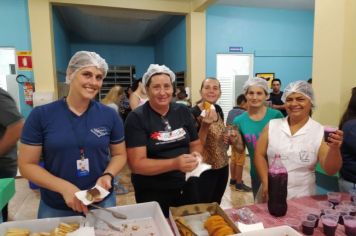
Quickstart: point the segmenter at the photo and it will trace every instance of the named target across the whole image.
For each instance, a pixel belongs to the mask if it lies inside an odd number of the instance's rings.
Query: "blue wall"
[[[251,8],[244,8],[240,7],[219,5],[210,7],[207,12],[207,65],[206,70],[207,76],[216,76],[216,54],[221,53],[229,53],[229,46],[242,46],[245,53],[254,53],[254,73],[274,72],[276,77],[282,79],[282,86],[296,80],[306,80],[311,77],[312,71],[312,55],[313,39],[314,11],[300,11],[273,9]]]
[[[186,70],[186,25],[185,16],[175,16],[156,36],[155,51],[155,63],[164,64],[169,67],[172,71],[177,72]]]
[[[71,57],[70,44],[69,39],[67,33],[64,29],[64,23],[58,11],[54,7],[53,10],[53,26],[54,36],[55,56],[56,64],[57,76],[57,80],[60,82],[65,82],[65,74],[68,63]]]
[[[72,43],[71,46],[71,53],[73,54],[77,51],[81,50],[85,50],[94,51],[101,55],[106,60],[109,65],[136,65],[136,78],[142,77],[142,76],[147,69],[149,65],[154,62],[154,50],[153,46],[131,46],[108,44],[82,44]]]
[[[0,7],[0,46],[3,47],[12,47],[19,51],[31,51],[31,44],[29,24],[28,7],[27,0],[0,0]],[[21,88],[20,90],[21,112],[23,116],[27,117],[31,110],[31,107],[25,104],[24,101],[23,89]],[[18,74],[23,74],[30,78],[33,82],[33,73],[26,71],[17,71]]]

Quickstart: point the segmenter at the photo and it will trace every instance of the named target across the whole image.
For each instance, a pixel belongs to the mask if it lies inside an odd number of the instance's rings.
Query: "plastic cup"
[[[327,198],[329,202],[331,202],[334,206],[334,207],[340,203],[341,199],[341,193],[337,192],[328,192],[327,194]]]
[[[342,225],[344,224],[343,217],[344,216],[349,215],[350,213],[350,208],[348,206],[338,205],[335,208],[335,209],[339,214],[339,218],[338,223]]]
[[[350,195],[350,199],[352,202],[356,202],[356,189],[350,189],[349,191]]]
[[[323,230],[325,235],[328,236],[334,236],[335,234],[338,223],[338,216],[336,215],[325,215],[321,216],[321,221],[323,225]]]
[[[308,214],[302,218],[302,224],[301,222],[302,228],[302,232],[306,235],[313,235],[314,231],[315,224],[317,219],[314,215]]]
[[[294,229],[298,231],[300,230],[301,223],[300,220],[293,218],[286,218],[284,221],[285,225],[289,226]]]
[[[325,125],[327,126],[324,126],[324,141],[327,142],[328,142],[328,139],[330,134],[335,132],[338,128],[334,126],[329,125]]]
[[[333,204],[328,201],[321,201],[317,202],[317,203],[320,210],[320,216],[323,215],[324,215],[324,210],[327,209],[331,209],[333,208]]]
[[[344,225],[345,229],[345,234],[348,236],[355,236],[356,234],[356,218],[355,216],[345,215],[347,216],[343,216]]]
[[[325,214],[323,215],[334,215],[338,217],[339,217],[340,214],[337,210],[333,209],[325,209],[324,212]]]

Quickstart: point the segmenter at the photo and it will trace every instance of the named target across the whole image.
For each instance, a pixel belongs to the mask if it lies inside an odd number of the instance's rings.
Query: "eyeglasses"
[[[171,132],[172,130],[172,129],[167,118],[162,116],[161,115],[161,119],[164,125],[165,125],[164,130],[167,132]]]

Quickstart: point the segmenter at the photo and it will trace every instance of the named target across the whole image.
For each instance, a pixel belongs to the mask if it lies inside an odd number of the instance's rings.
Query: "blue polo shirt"
[[[79,116],[71,112],[68,108],[64,98],[55,102],[34,108],[25,123],[21,138],[21,142],[28,145],[41,146],[45,169],[57,177],[64,179],[72,183],[82,190],[93,187],[108,165],[110,156],[109,149],[109,144],[116,144],[124,141],[124,135],[123,124],[116,112],[112,109],[95,101],[91,102],[89,107],[86,112]],[[68,209],[62,196],[55,192],[41,188],[41,199],[48,205],[54,208],[61,209]],[[80,177],[77,176],[77,160],[80,160],[80,147],[83,147],[85,156],[89,162],[89,175]]]

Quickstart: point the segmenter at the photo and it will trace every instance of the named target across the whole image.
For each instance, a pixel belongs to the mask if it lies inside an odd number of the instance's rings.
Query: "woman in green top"
[[[260,181],[258,176],[253,162],[254,156],[254,152],[258,138],[264,127],[271,119],[280,118],[284,118],[283,114],[279,111],[265,106],[265,103],[269,96],[268,85],[267,81],[263,79],[259,78],[251,78],[245,82],[243,87],[248,106],[247,111],[234,119],[233,124],[237,126],[243,138],[244,143],[247,147],[249,153],[250,159],[250,164],[251,168],[250,171],[252,186],[253,194],[254,198],[255,198],[260,185]]]

